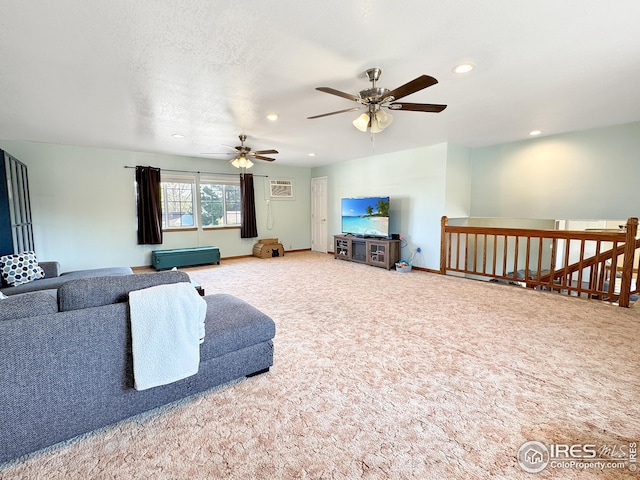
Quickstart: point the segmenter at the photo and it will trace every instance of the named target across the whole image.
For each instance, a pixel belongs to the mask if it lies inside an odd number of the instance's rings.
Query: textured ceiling
[[[400,3],[378,0],[329,0],[311,3],[291,0],[193,1],[153,0],[59,0],[55,2],[0,0],[0,139],[31,141],[196,156],[204,152],[224,152],[243,131],[253,149],[278,149],[277,164],[311,166],[446,142],[472,147],[526,139],[530,130],[541,129],[547,135],[640,120],[640,2],[636,0],[543,0],[531,1],[493,0],[406,0]],[[311,120],[305,117],[356,106],[354,102],[314,90],[320,85],[355,94],[370,85],[363,72],[374,65],[384,69],[379,86],[393,89],[422,74],[434,76],[440,83],[402,99],[408,102],[449,104],[443,113],[394,112],[394,124],[373,139],[350,124],[358,114],[353,112]],[[463,60],[473,62],[477,68],[467,75],[453,74],[451,68]],[[264,115],[276,111],[280,120],[271,123]]]

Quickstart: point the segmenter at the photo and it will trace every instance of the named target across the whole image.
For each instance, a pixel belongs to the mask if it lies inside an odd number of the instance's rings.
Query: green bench
[[[218,247],[210,246],[208,247],[197,247],[167,250],[157,250],[152,252],[152,266],[157,270],[172,269],[170,268],[214,264],[220,264],[220,253]]]

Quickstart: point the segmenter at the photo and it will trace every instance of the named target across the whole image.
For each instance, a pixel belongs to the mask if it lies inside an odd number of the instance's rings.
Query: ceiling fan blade
[[[335,95],[354,101],[359,102],[361,101],[361,98],[358,96],[343,92],[337,90],[329,87],[317,87],[316,90]]]
[[[220,146],[221,146],[229,149],[233,151],[223,152],[202,152],[199,154],[204,155],[235,155],[239,152],[241,147],[239,146],[233,146],[225,144],[220,144]]]
[[[254,155],[271,154],[276,154],[280,153],[276,150],[270,149],[272,150],[263,150],[250,152],[250,155]]]
[[[267,157],[266,157],[259,155],[252,155],[252,158],[259,159],[257,160],[262,160],[271,162],[275,161],[275,159]]]
[[[392,103],[386,106],[392,110],[403,110],[412,111],[427,112],[438,113],[444,110],[448,105],[430,104],[406,103]]]
[[[438,81],[434,78],[430,76],[426,75],[421,75],[421,76],[391,91],[385,95],[385,99],[389,99],[393,96],[393,100],[397,100],[401,98],[436,84]]]
[[[356,111],[361,109],[361,107],[354,107],[352,108],[346,109],[338,111],[327,113],[309,117],[306,118],[308,119],[313,119],[328,116],[347,112]]]

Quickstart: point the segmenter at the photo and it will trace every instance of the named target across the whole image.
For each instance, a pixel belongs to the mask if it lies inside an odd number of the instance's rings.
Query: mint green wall
[[[440,219],[449,209],[468,215],[470,172],[466,149],[443,144],[388,154],[363,158],[312,169],[312,177],[328,177],[328,244],[333,251],[333,235],[341,232],[340,200],[344,197],[390,195],[391,232],[402,234],[404,247],[401,254],[401,258],[408,258],[417,246],[423,251],[414,258],[413,265],[435,269],[439,268]]]
[[[494,217],[570,219],[592,219],[625,218],[640,215],[640,122],[552,136],[471,150],[472,170],[471,202],[471,215],[475,217]]]
[[[150,265],[150,250],[210,245],[219,246],[223,258],[251,254],[255,239],[241,239],[239,229],[165,233],[163,246],[137,246],[137,232],[135,193],[135,170],[123,166],[150,165],[162,168],[194,171],[239,173],[225,161],[166,155],[21,142],[0,141],[0,146],[28,166],[36,252],[40,260],[59,260],[64,271],[76,269],[121,265],[135,266]],[[255,177],[256,210],[259,237],[278,237],[286,249],[308,249],[310,244],[310,169],[281,166],[257,162],[250,172],[256,175],[267,175],[273,179],[293,179],[295,200],[271,200],[271,216],[268,220],[264,178]]]
[[[470,213],[471,171],[471,163],[468,149],[458,145],[448,144],[446,173],[445,204],[444,214],[450,218],[459,217],[468,217]]]
[[[324,176],[328,178],[328,244],[332,250],[332,235],[340,233],[340,198],[350,196],[389,195],[391,199],[391,232],[402,234],[405,241],[401,257],[408,258],[418,245],[424,251],[414,258],[414,265],[434,269],[439,268],[440,217],[497,217],[531,219],[615,219],[638,216],[640,208],[640,122],[474,149],[446,143],[390,154],[378,155],[311,169],[257,163],[251,173],[294,180],[295,200],[271,202],[272,218],[268,219],[264,181],[256,177],[256,195],[259,237],[279,237],[286,250],[310,248],[310,178]],[[126,165],[152,165],[167,169],[194,170],[210,172],[238,172],[224,161],[165,155],[20,142],[0,141],[0,146],[29,166],[36,249],[40,259],[61,261],[64,270],[115,265],[149,265],[152,247],[136,245],[134,170],[122,168]],[[218,245],[224,258],[251,254],[254,241],[240,239],[238,230],[166,233],[163,248]]]

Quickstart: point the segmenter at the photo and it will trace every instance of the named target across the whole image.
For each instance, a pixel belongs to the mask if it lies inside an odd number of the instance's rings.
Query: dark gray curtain
[[[253,175],[245,173],[240,175],[241,210],[241,238],[252,238],[258,236],[257,229],[257,225],[255,209],[255,199],[253,179]]]
[[[159,168],[140,166],[136,166],[137,198],[138,238],[138,244],[163,244],[161,203],[160,197],[161,187],[161,172]]]

